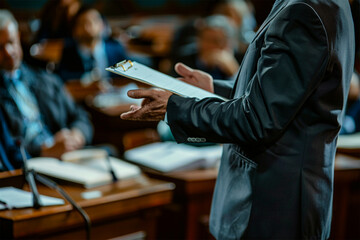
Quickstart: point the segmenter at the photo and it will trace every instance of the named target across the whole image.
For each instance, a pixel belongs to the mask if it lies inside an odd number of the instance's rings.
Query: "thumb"
[[[194,69],[193,69],[182,63],[177,63],[174,68],[175,68],[175,71],[180,75],[184,77],[191,77],[193,75]]]

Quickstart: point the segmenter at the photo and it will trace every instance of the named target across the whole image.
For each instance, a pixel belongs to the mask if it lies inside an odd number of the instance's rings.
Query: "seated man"
[[[236,46],[235,29],[234,27],[227,17],[220,15],[215,15],[205,18],[197,31],[197,45],[194,49],[193,45],[189,45],[192,49],[184,50],[181,56],[174,59],[173,63],[182,62],[190,67],[199,69],[208,73],[215,79],[221,79],[228,80],[233,78],[239,67],[239,63],[242,59],[242,55],[236,51]],[[178,76],[174,71],[171,75]]]
[[[33,68],[23,63],[22,62],[23,53],[21,48],[17,22],[14,18],[11,13],[6,10],[0,10],[0,106],[4,114],[13,138],[21,137],[27,151],[34,157],[38,156],[59,157],[65,152],[81,148],[92,139],[93,130],[86,113],[75,105],[73,101],[66,93],[60,80],[55,76]]]
[[[74,17],[73,20],[72,39],[66,42],[63,51],[61,60],[59,64],[59,74],[65,82],[69,80],[80,79],[85,83],[108,78],[110,74],[104,69],[107,67],[127,58],[127,55],[123,46],[117,41],[110,38],[104,39],[104,30],[105,28],[103,19],[96,9],[86,7],[82,7]]]

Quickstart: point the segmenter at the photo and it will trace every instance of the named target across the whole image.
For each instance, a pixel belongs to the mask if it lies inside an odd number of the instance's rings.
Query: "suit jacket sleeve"
[[[328,41],[325,29],[320,19],[314,10],[305,4],[297,4],[288,7],[289,9],[275,18],[269,26],[264,36],[264,40],[261,47],[260,56],[257,62],[257,70],[248,84],[244,95],[226,102],[213,98],[199,100],[191,98],[184,98],[174,95],[170,97],[167,108],[169,125],[175,138],[179,142],[187,142],[189,137],[198,137],[210,142],[229,143],[237,143],[246,148],[265,146],[274,142],[283,132],[299,111],[307,99],[319,84],[325,72],[329,58]]]
[[[222,96],[226,98],[230,98],[235,81],[236,80],[214,80],[214,90],[215,94]]]

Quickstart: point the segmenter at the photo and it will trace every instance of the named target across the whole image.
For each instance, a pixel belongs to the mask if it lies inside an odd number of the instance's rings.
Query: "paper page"
[[[131,67],[127,65],[123,67],[125,68],[120,67],[114,68],[112,67],[106,68],[106,70],[114,73],[120,75],[157,87],[163,89],[170,91],[181,96],[188,97],[193,97],[201,99],[208,97],[212,97],[219,98],[226,101],[227,99],[199,88],[186,83],[172,77],[150,68],[144,65],[137,62],[133,62],[133,66]]]
[[[33,158],[28,161],[28,165],[29,169],[33,169],[37,172],[49,176],[75,183],[80,184],[86,188],[90,188],[110,183],[112,182],[112,178],[107,160],[103,157],[102,152],[105,150],[97,149],[84,149],[63,154],[62,158],[64,161],[52,158],[47,158],[43,157]],[[139,176],[141,172],[140,168],[137,166],[113,157],[109,157],[111,165],[118,179],[125,179]],[[94,158],[91,158],[91,153]]]
[[[115,174],[118,179],[124,179],[133,177],[138,176],[142,173],[139,167],[135,165],[121,160],[113,157],[109,157],[110,159],[110,163],[113,169]],[[79,164],[98,170],[103,171],[103,172],[108,174],[109,172],[109,167],[106,159],[102,158],[103,159],[93,159],[81,161],[81,163]]]
[[[3,188],[0,188],[0,199],[1,201],[6,203],[9,207],[16,208],[21,208],[32,207],[33,205],[33,200],[32,193],[19,189],[12,187],[7,187]],[[64,200],[63,199],[40,195],[40,199],[42,206],[46,206],[61,205],[65,204]]]
[[[29,169],[33,169],[37,172],[60,179],[80,184],[87,188],[98,186],[109,183],[113,180],[110,174],[105,172],[101,171],[85,166],[81,166],[75,163],[59,161],[59,160],[51,158],[40,158],[33,158],[28,161],[28,165]]]
[[[356,134],[343,135],[339,135],[337,143],[337,147],[339,148],[348,149],[360,149],[360,133],[354,133]]]
[[[218,145],[217,146],[201,147],[196,147],[183,144],[178,144],[175,142],[158,142],[132,149],[125,152],[125,158],[135,163],[163,172],[167,172],[179,170],[187,170],[207,167],[213,165],[216,160],[220,159],[222,151],[222,147]]]

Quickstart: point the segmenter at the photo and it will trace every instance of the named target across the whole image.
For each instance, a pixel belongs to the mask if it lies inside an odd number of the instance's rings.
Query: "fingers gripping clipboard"
[[[209,97],[218,98],[227,101],[227,99],[194,86],[162,73],[146,66],[137,62],[133,62],[129,60],[125,60],[118,63],[111,67],[106,68],[106,70],[111,72],[143,83],[172,92],[178,95],[185,97],[192,97],[196,98],[201,99]]]

